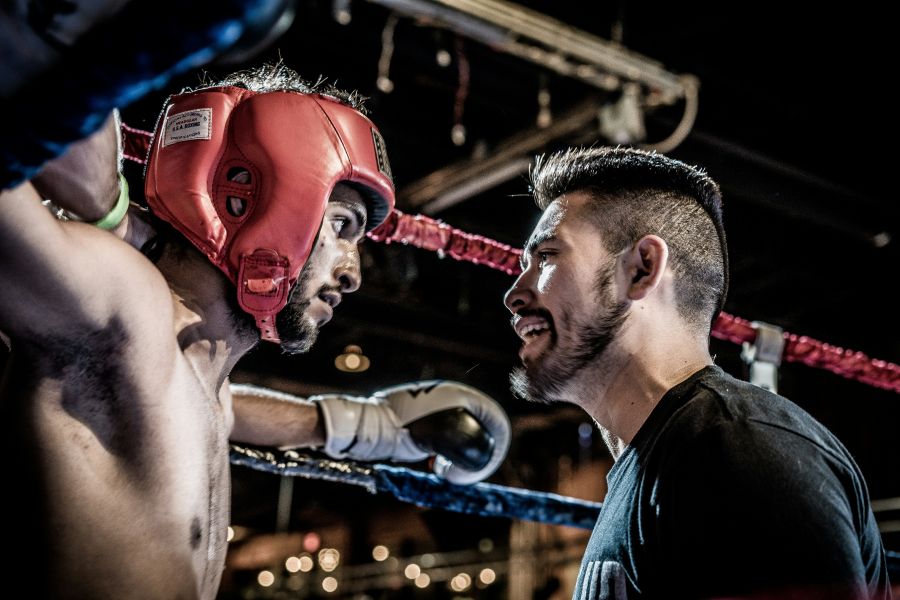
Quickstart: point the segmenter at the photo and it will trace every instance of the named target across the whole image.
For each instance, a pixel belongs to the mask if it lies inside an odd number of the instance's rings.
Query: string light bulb
[[[394,50],[394,32],[399,19],[396,14],[391,14],[387,20],[381,36],[382,46],[381,53],[378,63],[378,73],[376,81],[376,87],[383,93],[388,94],[392,92],[394,88],[394,84],[390,77],[390,65]]]
[[[370,359],[363,354],[362,350],[359,346],[351,344],[345,347],[343,353],[335,358],[335,366],[339,371],[355,373],[366,371],[370,365]]]
[[[538,108],[539,108],[536,120],[536,125],[542,129],[547,128],[552,122],[552,114],[550,108],[551,96],[546,81],[546,77],[542,74],[540,78],[539,90],[537,96]]]
[[[470,74],[469,62],[465,53],[464,46],[461,38],[457,36],[455,46],[458,70],[458,86],[455,94],[454,105],[454,123],[450,133],[451,140],[455,146],[461,146],[465,144],[467,135],[466,129],[463,123],[463,118],[465,103],[469,92]]]
[[[464,125],[459,122],[452,127],[451,132],[451,140],[455,146],[461,146],[465,144],[466,140],[466,129]]]
[[[332,15],[336,22],[342,25],[348,25],[352,22],[351,1],[349,0],[333,0],[332,5]]]

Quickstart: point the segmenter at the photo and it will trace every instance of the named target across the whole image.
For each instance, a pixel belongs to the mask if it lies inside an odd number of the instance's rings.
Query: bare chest
[[[75,360],[51,370],[24,365],[18,371],[13,359],[4,392],[4,444],[20,458],[16,467],[26,485],[16,501],[27,518],[30,535],[43,533],[48,545],[39,550],[56,566],[52,584],[66,590],[80,589],[85,596],[109,596],[119,588],[144,589],[149,597],[214,597],[224,562],[230,495],[228,437],[229,409],[203,391],[190,367],[177,364],[166,378],[155,377],[146,368],[106,359],[102,361]]]

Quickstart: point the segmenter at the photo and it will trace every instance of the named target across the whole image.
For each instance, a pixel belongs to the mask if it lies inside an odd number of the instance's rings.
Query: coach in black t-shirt
[[[504,300],[523,343],[520,353],[523,366],[512,373],[513,390],[528,399],[545,402],[568,401],[583,407],[595,420],[617,462],[608,476],[608,494],[583,559],[574,600],[657,598],[890,599],[884,552],[862,475],[846,448],[823,426],[789,400],[729,376],[713,364],[708,345],[711,323],[722,307],[729,282],[719,187],[704,172],[662,155],[633,150],[595,148],[558,153],[538,162],[531,174],[535,198],[544,213],[527,243],[522,260],[523,271]]]

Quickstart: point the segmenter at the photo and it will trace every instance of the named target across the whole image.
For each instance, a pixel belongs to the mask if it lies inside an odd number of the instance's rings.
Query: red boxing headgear
[[[290,91],[255,92],[243,88],[227,86],[204,89],[171,97],[157,125],[146,169],[145,196],[154,213],[180,231],[236,284],[239,306],[254,317],[264,340],[279,342],[274,316],[286,305],[289,292],[309,258],[322,223],[329,196],[338,181],[352,184],[366,199],[368,207],[367,229],[372,229],[384,220],[394,206],[394,189],[382,137],[371,121],[359,112],[326,96]],[[234,172],[249,172],[249,182],[234,181]],[[242,210],[234,211],[235,202]]]

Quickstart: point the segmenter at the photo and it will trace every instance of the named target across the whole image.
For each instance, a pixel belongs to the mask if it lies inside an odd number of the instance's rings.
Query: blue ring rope
[[[553,494],[487,483],[464,485],[452,484],[434,475],[392,465],[346,462],[312,457],[293,451],[282,452],[266,449],[254,449],[231,445],[231,460],[233,464],[275,474],[327,480],[361,486],[371,493],[381,492],[391,494],[401,501],[425,507],[490,517],[503,517],[592,530],[602,504]]]
[[[371,493],[389,493],[401,501],[424,507],[489,517],[502,517],[592,530],[603,504],[554,494],[487,483],[460,485],[450,483],[436,476],[402,467],[371,463],[359,463],[312,457],[295,451],[282,452],[266,449],[254,449],[232,445],[230,457],[232,464],[283,476],[298,476],[311,479],[318,479],[361,486]],[[887,567],[891,580],[900,581],[900,552],[886,551]]]

